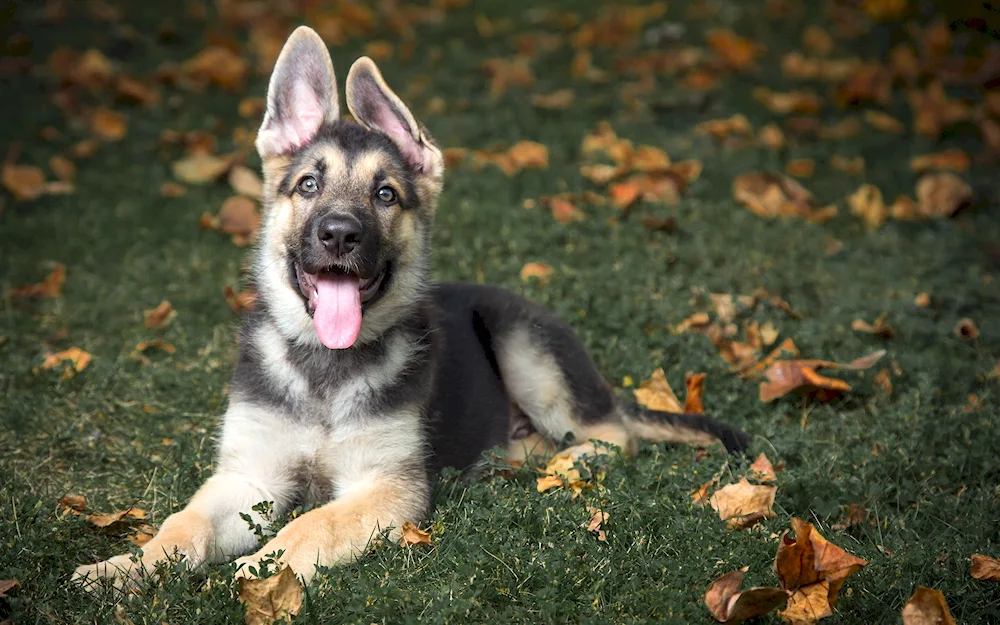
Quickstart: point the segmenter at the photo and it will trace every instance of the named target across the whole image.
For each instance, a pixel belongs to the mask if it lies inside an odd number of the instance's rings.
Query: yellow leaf
[[[430,545],[432,541],[430,533],[419,529],[416,525],[408,521],[402,524],[401,531],[400,544],[404,546],[410,546],[420,544]]]
[[[246,606],[246,625],[272,625],[275,621],[297,614],[302,607],[302,591],[295,574],[290,567],[285,567],[279,573],[263,579],[239,578],[239,599]]]
[[[157,307],[144,311],[145,327],[151,329],[163,329],[175,318],[176,312],[169,301],[163,300]]]
[[[679,400],[668,383],[663,368],[658,368],[653,373],[650,378],[640,383],[638,387],[633,391],[637,402],[641,405],[651,410],[678,413],[684,412],[683,404]]]
[[[950,612],[943,594],[940,590],[918,586],[915,591],[902,610],[903,625],[957,625]]]
[[[727,524],[732,529],[745,529],[764,519],[775,517],[773,509],[775,495],[777,490],[777,486],[755,485],[751,484],[745,478],[736,483],[727,485],[714,493],[709,500],[711,506]]]

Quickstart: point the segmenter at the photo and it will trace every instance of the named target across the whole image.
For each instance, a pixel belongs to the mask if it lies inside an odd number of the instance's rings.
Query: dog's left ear
[[[398,96],[388,87],[374,62],[369,57],[360,57],[350,68],[346,83],[346,95],[348,108],[357,121],[370,129],[381,131],[393,141],[409,164],[417,170],[437,177],[443,173],[443,154],[433,143]]]

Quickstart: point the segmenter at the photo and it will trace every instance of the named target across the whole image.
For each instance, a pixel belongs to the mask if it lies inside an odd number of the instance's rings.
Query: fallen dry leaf
[[[588,507],[588,513],[591,517],[586,525],[586,529],[595,535],[598,541],[607,541],[606,531],[602,525],[607,522],[609,514],[602,511],[598,508],[592,507]]]
[[[250,237],[256,234],[260,228],[261,218],[257,210],[256,203],[248,197],[240,196],[231,196],[225,200],[219,212],[217,229],[221,232],[229,234]]]
[[[981,554],[973,554],[971,557],[971,565],[970,574],[975,579],[983,581],[991,581],[995,582],[1000,581],[1000,560]]]
[[[745,206],[755,214],[766,219],[800,217],[814,223],[824,223],[836,214],[836,206],[819,208],[811,193],[794,180],[785,176],[764,172],[739,175],[733,180],[732,191],[734,199]]]
[[[875,129],[884,132],[895,134],[901,134],[904,129],[902,122],[888,114],[879,111],[871,110],[866,110],[864,114],[865,122]]]
[[[608,188],[611,203],[613,206],[621,211],[626,211],[639,201],[642,195],[642,190],[639,185],[633,182],[625,182],[621,183],[613,184]]]
[[[537,469],[543,475],[536,480],[536,487],[538,492],[544,492],[553,488],[566,487],[570,488],[574,497],[578,496],[582,490],[590,486],[583,479],[575,464],[584,460],[575,458],[571,449],[567,449],[553,456],[544,469]]]
[[[780,127],[773,123],[770,123],[760,129],[757,136],[758,141],[767,148],[775,151],[783,149],[787,144],[785,136]]]
[[[571,202],[563,198],[557,197],[552,197],[545,201],[549,207],[555,220],[559,223],[566,224],[586,219],[586,215],[582,212]]]
[[[874,334],[884,339],[890,339],[894,337],[894,332],[887,322],[888,313],[883,313],[871,323],[866,322],[861,319],[856,319],[852,321],[851,328],[856,331]]]
[[[788,598],[788,593],[781,589],[758,587],[740,591],[743,578],[749,567],[744,567],[721,576],[713,581],[704,598],[704,602],[715,619],[723,623],[739,623],[768,613],[775,608],[784,604]]]
[[[548,264],[541,262],[529,262],[524,265],[521,270],[520,275],[521,280],[526,282],[532,279],[536,279],[543,284],[547,284],[549,278],[553,272],[553,268]]]
[[[234,313],[241,313],[247,311],[252,310],[256,299],[256,291],[252,290],[235,291],[231,286],[224,287],[224,294],[226,301]]]
[[[869,230],[875,230],[881,227],[888,218],[889,212],[884,202],[881,190],[874,185],[865,183],[854,193],[847,198],[851,213],[862,218]]]
[[[840,506],[843,513],[842,520],[832,525],[831,528],[837,531],[842,531],[854,526],[869,522],[870,514],[864,506],[852,503],[848,506]]]
[[[165,300],[153,309],[143,311],[145,327],[151,329],[163,329],[175,318],[176,312],[169,301]]]
[[[786,609],[778,613],[781,618],[791,625],[814,625],[818,620],[833,615],[832,607],[828,599],[829,587],[827,582],[823,581],[795,589],[789,596]]]
[[[531,87],[536,81],[530,65],[531,59],[523,55],[518,55],[510,59],[498,58],[486,60],[480,66],[489,79],[489,87],[491,96],[495,98],[506,92],[510,86]]]
[[[49,167],[58,179],[63,181],[70,182],[76,177],[76,166],[69,158],[59,155],[54,155],[48,161]]]
[[[236,165],[231,168],[228,178],[228,181],[234,192],[240,195],[248,197],[260,201],[263,193],[263,184],[257,173],[245,166],[241,165]]]
[[[752,134],[753,130],[747,117],[741,114],[735,114],[729,118],[710,120],[699,123],[694,129],[696,133],[701,134],[708,135],[719,141],[730,137],[739,136],[747,136]]]
[[[164,197],[180,197],[185,195],[187,191],[186,187],[176,183],[170,182],[166,182],[161,185],[160,191],[160,195]]]
[[[972,200],[972,191],[970,186],[953,173],[944,172],[925,175],[918,180],[916,187],[916,197],[919,210],[922,215],[932,218],[949,217]]]
[[[65,280],[65,266],[61,264],[56,264],[54,268],[41,283],[33,284],[15,288],[11,292],[11,294],[17,296],[43,298],[53,298],[61,295],[61,290]]]
[[[792,530],[796,536],[794,540],[789,537],[787,530],[781,537],[774,564],[774,568],[782,588],[786,590],[794,590],[820,583],[828,584],[823,593],[829,607],[835,606],[841,588],[848,577],[867,565],[867,561],[856,557],[828,541],[809,523],[797,518],[792,518]]]
[[[87,367],[92,359],[91,354],[77,347],[71,347],[66,350],[56,353],[46,353],[44,360],[41,366],[42,369],[52,369],[67,361],[71,366],[63,369],[60,375],[60,379],[68,379],[81,372]]]
[[[96,527],[103,529],[111,528],[116,524],[123,521],[127,522],[134,519],[140,520],[146,518],[146,513],[143,509],[131,508],[121,511],[105,514],[92,513],[86,516],[86,520]]]
[[[19,581],[15,578],[16,579],[0,580],[0,599],[6,598],[10,595],[6,594],[16,591],[19,586]]]
[[[719,484],[719,477],[717,476],[701,485],[696,491],[692,492],[692,502],[696,505],[702,506],[709,502],[709,491]]]
[[[302,605],[302,591],[294,571],[289,567],[284,567],[280,572],[263,579],[240,578],[238,582],[239,588],[238,595],[246,610],[246,625],[271,625],[275,622],[298,613]]]
[[[776,92],[764,87],[758,87],[753,90],[754,98],[772,112],[781,115],[796,114],[809,115],[818,113],[822,107],[822,100],[813,92],[801,90],[785,92]]]
[[[575,98],[575,92],[571,89],[566,88],[545,94],[536,94],[531,97],[531,102],[535,107],[548,110],[565,110],[571,107]]]
[[[76,513],[83,513],[86,508],[86,501],[84,496],[72,494],[70,495],[66,495],[59,499],[58,503],[64,511],[70,511]]]
[[[250,66],[249,62],[226,47],[219,45],[213,45],[202,50],[194,57],[184,63],[181,70],[185,76],[199,86],[213,84],[232,91],[240,91],[243,86]]]
[[[703,414],[704,411],[702,397],[703,393],[704,381],[707,374],[699,373],[686,372],[685,376],[686,394],[683,412],[697,414]]]
[[[126,118],[123,114],[104,108],[98,108],[90,115],[90,125],[92,132],[100,138],[107,141],[120,141],[127,135],[127,122]]]
[[[127,540],[138,547],[142,547],[152,539],[156,534],[156,530],[154,527],[147,524],[143,524],[138,527],[135,532],[127,537]]]
[[[766,380],[760,384],[760,400],[766,402],[770,402],[795,390],[805,391],[821,400],[836,396],[851,389],[850,385],[843,380],[821,376],[816,371],[821,368],[828,368],[857,370],[869,368],[885,354],[885,350],[880,350],[844,365],[828,361],[814,360],[779,360],[772,363],[764,373]]]
[[[814,160],[803,158],[790,160],[786,165],[786,173],[792,176],[801,178],[810,177],[813,175],[815,168]]]
[[[41,168],[33,166],[4,163],[1,175],[3,186],[18,200],[32,200],[42,196],[45,192],[46,181],[44,172]]]
[[[676,413],[684,413],[684,408],[667,381],[663,368],[658,368],[652,374],[650,378],[640,383],[638,387],[633,391],[636,401],[641,405],[651,410]]]
[[[915,591],[902,610],[903,625],[957,625],[951,614],[944,596],[940,590],[918,586]]]
[[[493,153],[482,151],[477,151],[473,153],[477,168],[487,163],[492,163],[501,169],[507,176],[511,176],[526,168],[543,169],[548,168],[548,149],[545,145],[531,141],[520,141],[505,151],[497,153]]]
[[[968,318],[962,318],[956,325],[953,331],[956,336],[965,340],[976,340],[979,336],[979,330],[974,321]]]
[[[430,533],[420,529],[411,522],[407,521],[402,524],[401,529],[400,544],[403,546],[410,546],[420,544],[431,545],[432,541]]]
[[[156,349],[164,352],[168,354],[172,354],[176,351],[174,346],[166,342],[160,338],[157,339],[142,341],[138,343],[134,349],[134,353],[139,354],[152,349]]]
[[[761,521],[775,516],[773,509],[775,495],[777,490],[777,486],[757,485],[752,484],[744,477],[739,482],[727,485],[716,491],[709,500],[710,505],[718,513],[721,520],[726,521],[728,526],[732,529],[745,529]]]
[[[755,473],[759,480],[763,482],[777,482],[777,477],[774,466],[764,453],[761,453],[749,467],[752,472]]]
[[[763,46],[749,39],[742,37],[727,29],[712,29],[706,33],[706,40],[721,62],[729,68],[736,71],[741,71],[750,67],[758,56],[764,52]]]
[[[911,159],[910,164],[912,170],[919,173],[929,170],[949,170],[963,172],[969,169],[971,159],[965,152],[959,149],[950,149],[941,152],[916,156]]]
[[[172,168],[173,175],[181,181],[190,184],[203,184],[217,180],[226,174],[234,164],[236,156],[232,155],[221,156],[197,153],[173,163]]]
[[[855,175],[863,173],[865,166],[865,162],[864,158],[860,156],[852,157],[845,157],[837,154],[831,155],[830,163],[831,167],[846,174]]]

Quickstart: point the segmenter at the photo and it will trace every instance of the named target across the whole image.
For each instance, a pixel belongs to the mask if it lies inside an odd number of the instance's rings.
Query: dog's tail
[[[710,444],[721,442],[728,452],[736,454],[744,453],[750,445],[751,437],[741,430],[702,414],[664,412],[651,410],[635,405],[622,406],[624,424],[631,436],[655,442],[662,442],[696,444]]]

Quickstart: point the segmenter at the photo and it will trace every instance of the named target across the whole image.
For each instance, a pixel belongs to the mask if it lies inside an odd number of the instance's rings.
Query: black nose
[[[351,215],[340,214],[338,215],[327,215],[319,222],[317,235],[319,240],[326,249],[336,257],[343,257],[355,249],[361,241],[362,226],[358,219]]]

